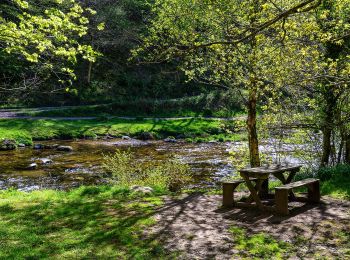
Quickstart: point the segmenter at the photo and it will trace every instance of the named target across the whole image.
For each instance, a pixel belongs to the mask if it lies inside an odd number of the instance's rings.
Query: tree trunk
[[[88,61],[88,65],[87,78],[87,84],[90,85],[91,81],[92,66],[93,63],[90,61]]]
[[[336,99],[332,90],[328,89],[329,90],[324,93],[323,94],[326,102],[325,103],[326,107],[324,109],[324,115],[322,127],[323,137],[322,152],[321,163],[321,167],[329,166],[329,162],[332,150],[332,132],[334,125],[334,121],[335,111],[334,111],[336,104]]]
[[[257,92],[255,87],[251,89],[250,90],[249,97],[247,105],[248,114],[247,121],[248,138],[249,142],[249,147],[250,163],[251,167],[256,167],[260,166],[259,148],[258,137],[256,126],[256,114]]]
[[[350,164],[350,134],[348,134],[346,135],[345,146],[345,151],[344,162],[348,164]]]

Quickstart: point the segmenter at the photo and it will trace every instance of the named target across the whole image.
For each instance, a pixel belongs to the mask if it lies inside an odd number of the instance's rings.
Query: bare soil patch
[[[241,258],[243,253],[235,248],[235,236],[228,231],[231,226],[244,228],[248,235],[262,232],[272,236],[276,239],[290,243],[295,246],[293,258],[331,258],[346,259],[349,255],[350,242],[347,240],[350,236],[350,202],[331,199],[324,196],[320,205],[300,204],[296,205],[289,216],[285,217],[275,216],[269,213],[262,213],[254,209],[240,208],[225,209],[221,208],[221,196],[198,194],[189,194],[177,199],[166,198],[165,205],[159,209],[156,215],[157,223],[151,232],[152,236],[162,241],[170,252],[181,252],[181,259],[220,259]]]

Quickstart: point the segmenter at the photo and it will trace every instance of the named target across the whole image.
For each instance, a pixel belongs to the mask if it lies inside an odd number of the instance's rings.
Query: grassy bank
[[[48,258],[55,259],[94,259],[98,258],[109,259],[145,259],[166,257],[156,238],[140,239],[144,229],[152,225],[155,221],[152,216],[155,209],[162,204],[161,193],[147,197],[143,197],[130,193],[129,190],[118,187],[82,187],[69,192],[51,191],[39,191],[28,193],[13,191],[0,191],[0,259],[44,259]]]
[[[36,111],[27,112],[23,109],[22,113],[34,116],[64,117],[91,116],[133,116],[156,117],[174,117],[189,116],[193,117],[200,116],[206,117],[210,116],[215,117],[229,117],[236,116],[243,113],[242,104],[238,103],[237,98],[224,93],[215,93],[190,97],[185,97],[176,99],[162,100],[146,99],[120,100],[120,101],[107,104],[95,105],[88,105],[43,111],[35,112]]]
[[[213,140],[238,140],[242,138],[242,134],[232,133],[238,130],[237,122],[208,119],[198,119],[164,120],[145,120],[107,119],[85,120],[44,120],[10,119],[4,119],[0,120],[0,139],[7,138],[14,139],[19,142],[27,144],[31,144],[33,140],[67,139],[82,138],[95,138],[108,135],[116,137],[124,135],[134,136],[136,137],[143,132],[151,132],[157,138],[165,138],[169,136],[181,136],[190,140],[200,141]]]

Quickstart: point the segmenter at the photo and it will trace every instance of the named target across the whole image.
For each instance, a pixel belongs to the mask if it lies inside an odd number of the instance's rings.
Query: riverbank
[[[155,189],[155,193],[146,195],[132,193],[129,189],[116,186],[94,186],[92,187],[82,187],[65,192],[49,190],[37,191],[28,193],[11,190],[0,192],[0,258],[8,259],[27,258],[49,258],[53,259],[72,258],[76,259],[97,258],[140,259],[170,259],[183,258],[187,259],[200,258],[261,258],[268,259],[324,257],[344,259],[350,256],[350,221],[349,214],[350,202],[323,197],[320,205],[304,206],[287,217],[278,217],[250,209],[220,209],[221,196],[200,193],[172,194],[165,191]]]
[[[152,120],[139,118],[134,120],[113,118],[99,118],[101,119],[80,120],[48,119],[35,120],[25,119],[0,119],[0,139],[13,139],[18,143],[22,143],[26,145],[32,145],[33,141],[42,140],[65,139],[65,140],[74,139],[93,139],[107,137],[116,137],[129,136],[144,139],[163,139],[169,137],[180,139],[185,139],[198,142],[215,140],[218,141],[237,141],[245,139],[245,134],[241,131],[245,128],[242,120],[224,120],[199,118],[181,119],[166,120],[156,119]]]

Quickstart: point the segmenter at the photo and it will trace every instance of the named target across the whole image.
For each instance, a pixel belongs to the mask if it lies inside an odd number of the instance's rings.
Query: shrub
[[[322,181],[328,180],[341,177],[350,177],[350,165],[346,164],[341,164],[331,167],[326,167],[320,168],[316,174],[317,178],[318,178]]]
[[[191,173],[188,165],[182,163],[175,159],[170,159],[164,162],[159,163],[151,162],[146,163],[135,160],[133,153],[126,151],[117,150],[114,154],[105,156],[103,166],[112,176],[112,182],[116,182],[120,185],[125,186],[130,186],[135,185],[146,186],[159,187],[173,191],[178,191],[182,188],[190,183],[192,179]]]

